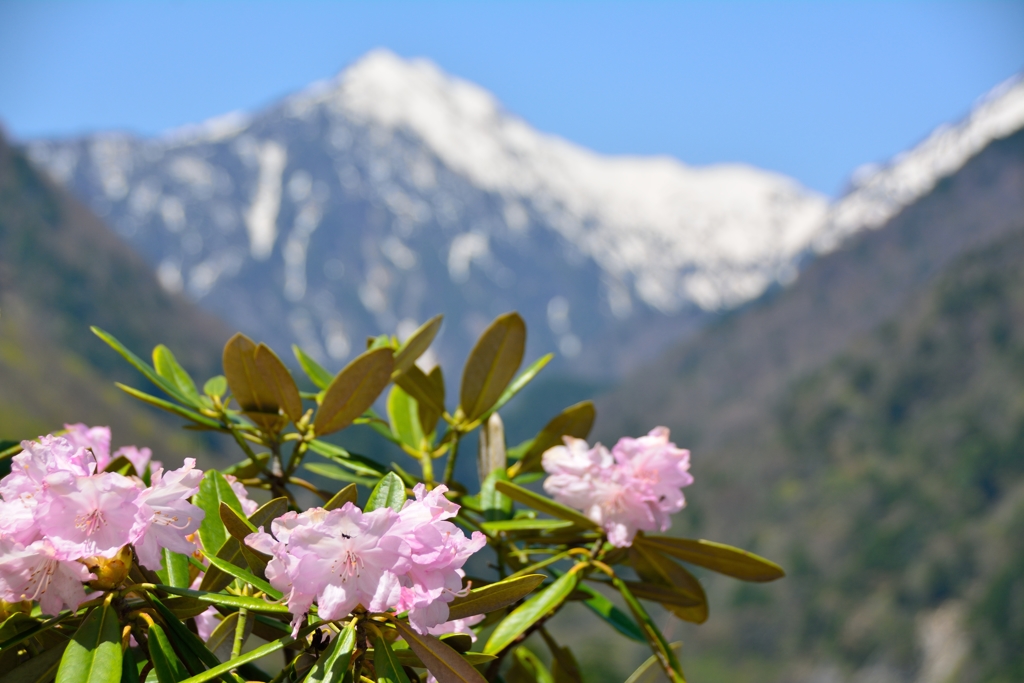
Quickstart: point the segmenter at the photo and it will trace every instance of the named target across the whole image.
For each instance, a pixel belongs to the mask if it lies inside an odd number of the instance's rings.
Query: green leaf
[[[56,678],[56,683],[120,683],[122,665],[121,632],[116,611],[108,603],[93,609],[85,618],[64,652]]]
[[[204,672],[187,679],[181,683],[202,683],[217,677],[243,665],[257,660],[286,648],[307,635],[321,626],[320,623],[300,630],[297,637],[286,636],[249,651],[230,661],[216,666]]]
[[[541,574],[529,574],[523,576],[494,583],[472,590],[465,597],[456,597],[449,605],[449,620],[462,619],[467,617],[496,611],[514,603],[526,596],[539,586],[547,578]]]
[[[5,652],[10,648],[30,638],[47,631],[71,616],[69,611],[41,623],[31,616],[17,612],[6,619],[0,627],[0,652]]]
[[[583,683],[579,665],[572,652],[568,647],[559,647],[552,641],[548,641],[549,648],[552,652],[553,658],[551,669],[553,679],[553,683]]]
[[[358,505],[358,493],[356,484],[349,484],[332,497],[324,506],[324,510],[331,510],[343,507],[346,503],[350,502],[354,505]]]
[[[467,421],[472,422],[481,416],[497,402],[520,366],[525,348],[526,338],[526,325],[518,313],[512,312],[498,317],[481,335],[471,352],[464,367],[460,392],[460,405]]]
[[[250,572],[238,566],[217,557],[208,556],[207,558],[213,566],[230,575],[261,590],[273,599],[278,600],[282,598],[282,593],[274,588],[267,582],[255,576]]]
[[[390,646],[384,638],[378,636],[374,641],[374,652],[373,661],[378,683],[409,683],[409,679]]]
[[[182,403],[189,404],[189,399],[180,393],[173,384],[159,375],[152,367],[129,350],[114,337],[96,326],[89,327],[92,332],[116,351],[149,380],[168,395]]]
[[[500,622],[492,633],[484,648],[486,654],[499,654],[535,623],[560,606],[576,587],[578,580],[577,572],[569,572],[557,579],[517,608]]]
[[[673,683],[687,683],[680,664],[674,653],[673,648],[668,644],[660,630],[640,603],[623,581],[616,576],[612,576],[612,583],[620,592],[637,621],[640,625],[651,648],[669,679]]]
[[[512,477],[519,473],[540,469],[543,453],[553,446],[563,445],[563,436],[569,436],[577,438],[586,438],[592,428],[596,413],[593,403],[589,401],[583,401],[567,408],[561,413],[550,421],[539,433],[512,473]]]
[[[0,683],[45,683],[53,680],[69,643],[65,642],[59,645],[45,650],[31,659],[21,664],[0,677]]]
[[[265,343],[260,343],[256,348],[254,357],[256,367],[262,378],[264,385],[270,388],[276,402],[293,423],[297,423],[303,415],[302,403],[298,387],[287,368],[275,353]]]
[[[397,385],[393,385],[390,391],[387,403],[388,416],[392,431],[399,441],[413,451],[418,451],[423,448],[424,433],[420,424],[418,403]]]
[[[248,563],[248,558],[252,557],[260,561],[259,567],[249,564],[258,574],[268,561],[268,557],[247,548],[243,549],[243,543],[232,533],[216,553],[216,557],[236,566],[241,566]],[[271,521],[287,512],[287,499],[282,497],[270,501],[256,510],[243,526],[247,528],[257,528],[269,525]],[[216,592],[224,588],[234,579],[232,574],[223,571],[215,565],[207,569],[200,586],[200,590]],[[226,532],[227,527],[220,512],[227,507],[237,514],[238,511],[223,503],[217,511]],[[236,526],[236,530],[241,534],[242,528]]]
[[[353,623],[342,629],[341,633],[334,638],[329,646],[320,656],[312,669],[305,679],[305,683],[342,683],[349,668],[356,641],[356,631]]]
[[[205,549],[220,549],[229,537],[228,533],[220,517],[220,506],[222,502],[241,514],[242,509],[241,505],[230,485],[221,473],[212,469],[206,471],[193,502],[205,512],[205,516],[199,527],[199,536]]]
[[[590,596],[583,601],[586,606],[618,632],[634,641],[642,643],[646,642],[643,633],[632,618],[623,612],[604,596],[586,584],[580,583],[576,589]]]
[[[395,353],[395,362],[394,373],[402,373],[409,369],[422,354],[426,352],[440,329],[442,323],[443,315],[437,315],[426,322],[413,332]]]
[[[303,468],[321,476],[338,481],[342,481],[371,486],[378,482],[376,476],[371,477],[358,475],[344,469],[336,465],[324,463],[304,463]]]
[[[214,668],[220,662],[213,653],[209,651],[199,637],[187,628],[169,606],[150,593],[146,599],[154,606],[161,617],[166,627],[174,637],[175,642],[183,648],[181,654],[185,664],[194,674],[201,673],[203,665]],[[191,599],[189,598],[172,598],[166,601],[170,604],[172,600]],[[209,606],[204,603],[204,610]]]
[[[483,482],[479,497],[481,506],[484,511],[485,519],[489,522],[494,522],[502,520],[508,520],[512,515],[512,499],[500,492],[496,487],[499,482],[507,483],[507,476],[504,468],[497,468],[492,471]]]
[[[133,397],[149,404],[177,415],[191,421],[209,428],[218,430],[224,428],[219,422],[189,409],[153,396],[115,381],[115,386]]]
[[[382,334],[375,337],[367,337],[367,350],[376,350],[382,348],[389,348],[393,349],[397,345],[397,341],[393,342],[392,338],[386,334]]]
[[[322,390],[327,389],[334,377],[315,360],[307,354],[297,345],[293,345],[292,348],[294,355],[309,378],[315,386]]]
[[[285,614],[289,613],[286,605],[270,603],[258,598],[225,594],[163,585],[158,585],[159,588],[171,594],[194,598],[205,603],[236,609],[245,608],[255,612]]]
[[[256,455],[256,462],[251,459],[247,459],[239,462],[227,468],[222,470],[222,474],[234,476],[239,479],[246,479],[254,477],[264,470],[271,457],[270,453],[260,453]]]
[[[486,679],[455,650],[434,636],[418,634],[402,621],[394,621],[394,625],[408,645],[439,683],[486,683]]]
[[[629,561],[640,577],[647,585],[636,587],[638,596],[660,602],[664,607],[681,619],[696,623],[702,623],[707,620],[709,611],[706,595],[699,581],[683,567],[644,544],[642,537],[637,536],[629,550]]]
[[[170,643],[162,627],[155,623],[148,628],[148,641],[150,658],[159,683],[178,683],[186,679],[189,675]]]
[[[727,545],[710,541],[645,535],[640,542],[646,547],[676,558],[741,580],[753,582],[767,582],[776,580],[785,576],[785,572],[779,565],[752,553]]]
[[[259,426],[266,431],[275,432],[282,426],[282,421],[278,413],[281,406],[272,386],[265,379],[256,362],[256,344],[243,334],[237,333],[226,344],[223,351],[223,365],[224,373],[233,396],[242,411]]]
[[[256,527],[250,523],[244,515],[235,510],[222,501],[219,510],[219,515],[228,533],[238,541],[243,542],[247,536],[257,531]]]
[[[203,388],[204,394],[213,397],[221,397],[226,393],[228,386],[226,378],[222,375],[216,375],[206,381]]]
[[[380,348],[363,353],[346,366],[334,379],[327,389],[315,417],[314,424],[315,433],[320,436],[340,430],[348,426],[358,417],[370,408],[390,381],[394,362],[392,349],[388,348]]]
[[[508,676],[508,683],[555,683],[551,673],[541,660],[531,651],[525,647],[520,647],[513,651],[514,662]]]
[[[189,574],[189,562],[186,556],[165,548],[162,551],[163,568],[157,573],[164,582],[171,585],[181,587],[187,587],[190,585]]]
[[[189,403],[197,407],[201,406],[200,397],[193,380],[187,372],[178,362],[171,351],[165,345],[161,344],[154,348],[152,355],[154,368],[157,374],[166,380],[176,388],[180,394],[189,399]]]
[[[554,354],[549,353],[539,358],[532,363],[515,378],[508,386],[494,405],[481,416],[484,420],[491,414],[498,411],[526,386],[529,382],[533,380],[540,371],[554,358]]]
[[[139,669],[132,650],[130,647],[124,651],[122,667],[122,674],[121,683],[140,683],[139,673]]]
[[[495,485],[496,490],[514,500],[534,509],[571,522],[582,528],[600,530],[600,526],[580,513],[566,506],[510,482],[497,481]]]
[[[309,442],[310,450],[339,464],[357,473],[378,478],[386,473],[386,469],[374,460],[355,453],[351,453],[342,447],[323,441],[314,439]]]
[[[489,534],[500,532],[535,531],[545,531],[567,529],[575,527],[574,523],[564,520],[538,519],[515,519],[482,523],[483,530]]]
[[[364,507],[364,511],[368,512],[380,508],[389,507],[397,512],[401,510],[407,498],[405,484],[396,474],[388,472],[377,484],[371,492],[367,503]]]

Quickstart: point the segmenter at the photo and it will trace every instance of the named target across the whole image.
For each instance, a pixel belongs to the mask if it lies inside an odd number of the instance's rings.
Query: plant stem
[[[451,442],[450,451],[444,473],[443,483],[447,486],[451,483],[454,473],[456,460],[458,453],[458,449],[461,436],[461,432],[455,430]]]
[[[238,615],[231,654],[230,656],[232,660],[240,656],[243,643],[245,639],[245,632],[248,612],[247,608],[241,607],[238,611]]]

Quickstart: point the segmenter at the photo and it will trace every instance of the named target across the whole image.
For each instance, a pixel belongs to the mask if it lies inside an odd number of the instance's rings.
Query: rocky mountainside
[[[0,137],[0,440],[16,441],[59,429],[68,421],[111,425],[115,446],[134,444],[151,447],[158,458],[170,463],[191,455],[209,464],[219,457],[219,441],[181,431],[179,419],[135,401],[114,387],[113,379],[154,392],[134,370],[88,330],[90,325],[101,326],[144,357],[157,343],[166,343],[198,378],[219,374],[220,350],[229,333],[223,324],[181,296],[168,294],[160,287],[150,267],[90,211],[30,164],[25,156]]]
[[[675,520],[676,533],[722,539],[778,559],[790,571],[790,578],[755,590],[722,580],[711,582],[711,605],[723,605],[704,627],[683,632],[692,666],[716,679],[738,681],[883,682],[1012,681],[1024,675],[1018,614],[1023,590],[1019,536],[1024,496],[1024,191],[1024,131],[991,141],[967,163],[873,230],[862,232],[808,265],[794,286],[770,294],[712,324],[632,377],[599,403],[597,436],[606,442],[662,424],[671,427],[675,441],[693,449],[696,484],[686,493],[691,506]]]
[[[104,217],[155,267],[166,290],[183,292],[233,325],[277,346],[296,341],[335,367],[359,350],[365,336],[386,331],[401,335],[428,316],[444,311],[448,320],[438,349],[459,361],[485,322],[504,310],[519,309],[530,324],[533,353],[557,350],[577,375],[612,378],[714,312],[748,301],[776,283],[792,281],[799,263],[824,235],[854,233],[861,225],[844,211],[831,229],[825,199],[776,174],[736,164],[693,169],[669,158],[604,157],[531,128],[479,87],[444,74],[431,64],[378,50],[338,75],[250,115],[236,113],[153,139],[106,133],[73,139],[29,143],[29,155]]]

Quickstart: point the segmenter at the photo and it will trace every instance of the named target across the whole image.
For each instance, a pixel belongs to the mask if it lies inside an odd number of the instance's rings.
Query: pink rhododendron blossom
[[[90,427],[82,423],[64,425],[66,430],[64,436],[75,448],[83,448],[91,451],[95,459],[98,471],[102,471],[113,459],[110,454],[111,434],[109,427],[102,426]]]
[[[205,512],[187,500],[198,491],[204,472],[195,469],[195,458],[186,458],[182,468],[168,472],[158,469],[152,473],[152,485],[140,493],[137,499],[138,511],[132,533],[139,562],[151,570],[162,569],[162,547],[187,555],[195,551],[196,545],[185,537],[196,531],[205,516]]]
[[[259,507],[259,504],[249,498],[246,487],[238,481],[236,477],[232,475],[224,475],[225,478],[241,504],[243,513],[248,517],[252,515]]]
[[[114,558],[129,544],[134,544],[140,563],[152,569],[160,569],[163,547],[189,554],[196,548],[186,537],[197,529],[204,512],[187,501],[197,490],[202,475],[190,458],[181,469],[169,473],[157,468],[148,488],[139,477],[127,477],[117,473],[97,471],[97,456],[109,449],[109,430],[81,425],[67,425],[78,442],[90,441],[90,447],[79,445],[66,438],[47,435],[37,441],[22,441],[23,452],[13,457],[11,472],[0,481],[0,599],[9,601],[38,600],[44,613],[55,614],[65,606],[76,607],[86,596],[81,582],[97,579],[79,560],[101,557]],[[149,450],[130,447],[143,468],[150,457]]]
[[[411,565],[402,577],[402,599],[397,608],[402,611],[408,610],[410,623],[419,633],[426,633],[429,628],[448,621],[448,605],[462,589],[463,572],[461,568],[470,556],[486,545],[486,536],[476,531],[470,539],[453,523],[446,521],[456,515],[460,507],[443,497],[448,488],[442,485],[428,492],[422,483],[414,488],[415,499],[406,502],[391,533],[402,538],[410,553]]]
[[[139,448],[135,446],[124,446],[112,454],[111,461],[115,460],[119,457],[125,457],[133,466],[136,472],[141,476],[143,476],[148,465],[153,471],[164,466],[160,462],[152,460],[152,453],[150,448]]]
[[[342,618],[359,604],[371,610],[381,611],[398,602],[400,591],[396,568],[405,569],[408,563],[400,538],[386,534],[397,519],[397,513],[385,507],[365,514],[350,502],[341,508],[329,511],[317,507],[302,513],[289,512],[271,523],[272,536],[262,530],[246,538],[246,545],[273,556],[266,569],[267,580],[284,594],[293,616],[293,632],[297,632],[313,600],[318,599],[318,615],[325,620]]]
[[[447,487],[438,487],[429,493],[422,484],[415,487],[415,499],[408,501],[398,514],[386,507],[365,513],[351,503],[330,512],[317,507],[302,513],[290,512],[273,521],[270,534],[262,529],[245,540],[248,546],[272,556],[266,570],[267,580],[284,593],[293,617],[293,629],[297,631],[314,600],[318,603],[318,616],[327,620],[343,618],[359,604],[371,611],[408,611],[411,625],[422,633],[448,619],[448,604],[463,588],[463,566],[469,556],[485,545],[486,537],[478,532],[469,538],[449,520],[460,508],[443,497]]]
[[[684,507],[686,501],[680,489],[693,483],[689,470],[689,451],[677,448],[669,439],[669,429],[658,426],[645,437],[620,439],[611,452],[599,443],[590,449],[584,440],[565,437],[565,445],[551,448],[543,454],[543,466],[550,476],[544,481],[544,490],[558,501],[579,510],[604,529],[610,542],[617,547],[629,547],[638,530],[667,530],[670,525],[670,516]]]
[[[41,612],[48,615],[56,615],[66,607],[74,610],[87,598],[82,583],[95,578],[82,563],[61,560],[49,540],[38,540],[26,546],[9,540],[0,539],[0,599],[10,602],[26,600],[39,600]]]
[[[48,488],[45,502],[41,502],[36,521],[43,536],[49,539],[62,559],[73,559],[96,556],[111,557],[132,540],[131,532],[138,509],[137,502],[142,486],[132,480],[117,473],[102,473],[86,477],[76,477],[67,473],[56,473],[47,476],[45,482]]]

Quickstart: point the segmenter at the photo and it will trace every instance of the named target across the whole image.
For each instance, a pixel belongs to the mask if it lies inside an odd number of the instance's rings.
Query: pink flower
[[[42,613],[55,616],[65,607],[74,610],[87,598],[82,583],[95,578],[82,563],[62,560],[49,540],[39,540],[25,546],[9,540],[0,539],[0,599],[10,602],[38,599]]]
[[[102,473],[85,477],[59,472],[47,476],[44,481],[47,492],[36,513],[36,521],[43,536],[51,541],[61,559],[75,559],[94,556],[113,557],[124,546],[132,542],[132,528],[139,510],[136,501],[142,488],[139,483],[116,473]]]
[[[558,501],[579,510],[604,529],[611,544],[620,547],[629,546],[638,530],[667,530],[670,524],[670,516],[684,507],[685,501],[681,488],[692,484],[693,479],[689,472],[689,451],[677,448],[669,439],[669,429],[658,426],[645,437],[620,439],[610,454],[600,443],[591,448],[582,440],[565,437],[565,445],[549,449],[543,456],[543,467],[551,475],[545,480],[544,490]]]
[[[139,448],[135,446],[124,446],[116,451],[110,460],[115,460],[119,457],[123,456],[132,464],[136,472],[140,477],[143,476],[148,465],[152,471],[162,467],[162,463],[152,460],[152,453],[150,448]]]
[[[96,462],[98,471],[102,471],[112,460],[110,453],[111,435],[109,427],[102,426],[90,427],[82,423],[75,424],[65,424],[66,431],[64,438],[77,448],[84,448],[92,451]]]
[[[195,459],[187,458],[182,468],[167,473],[161,468],[154,471],[151,479],[152,485],[140,492],[136,500],[138,511],[131,534],[140,564],[155,571],[162,568],[162,547],[187,555],[195,551],[197,545],[185,538],[197,530],[205,515],[204,511],[187,500],[198,491],[203,472],[195,468]]]
[[[390,534],[400,537],[409,549],[410,564],[401,577],[401,601],[396,608],[409,611],[409,622],[419,633],[426,633],[430,628],[447,621],[449,612],[448,605],[462,590],[463,566],[470,556],[486,545],[486,537],[477,531],[468,539],[461,529],[446,520],[455,516],[461,507],[444,498],[447,487],[439,486],[428,493],[422,483],[414,488],[415,499],[406,502]]]
[[[21,497],[31,508],[36,504],[39,495],[46,487],[45,480],[48,475],[59,472],[64,472],[79,476],[88,476],[95,471],[94,459],[88,451],[73,445],[65,438],[46,435],[38,441],[22,441],[23,452],[12,458],[11,472],[0,481],[0,497],[9,502]]]
[[[387,507],[366,514],[348,502],[341,508],[329,512],[318,507],[302,513],[289,512],[272,523],[273,536],[261,530],[245,539],[248,546],[273,556],[265,572],[271,585],[284,593],[293,617],[293,632],[297,632],[313,600],[317,600],[319,617],[328,620],[342,618],[360,604],[372,611],[382,611],[399,601],[400,588],[395,569],[406,563],[400,538],[386,534],[398,516]]]
[[[247,516],[251,516],[259,507],[259,504],[249,498],[246,487],[238,481],[236,477],[232,475],[224,475],[225,478],[241,504],[243,513]]]

